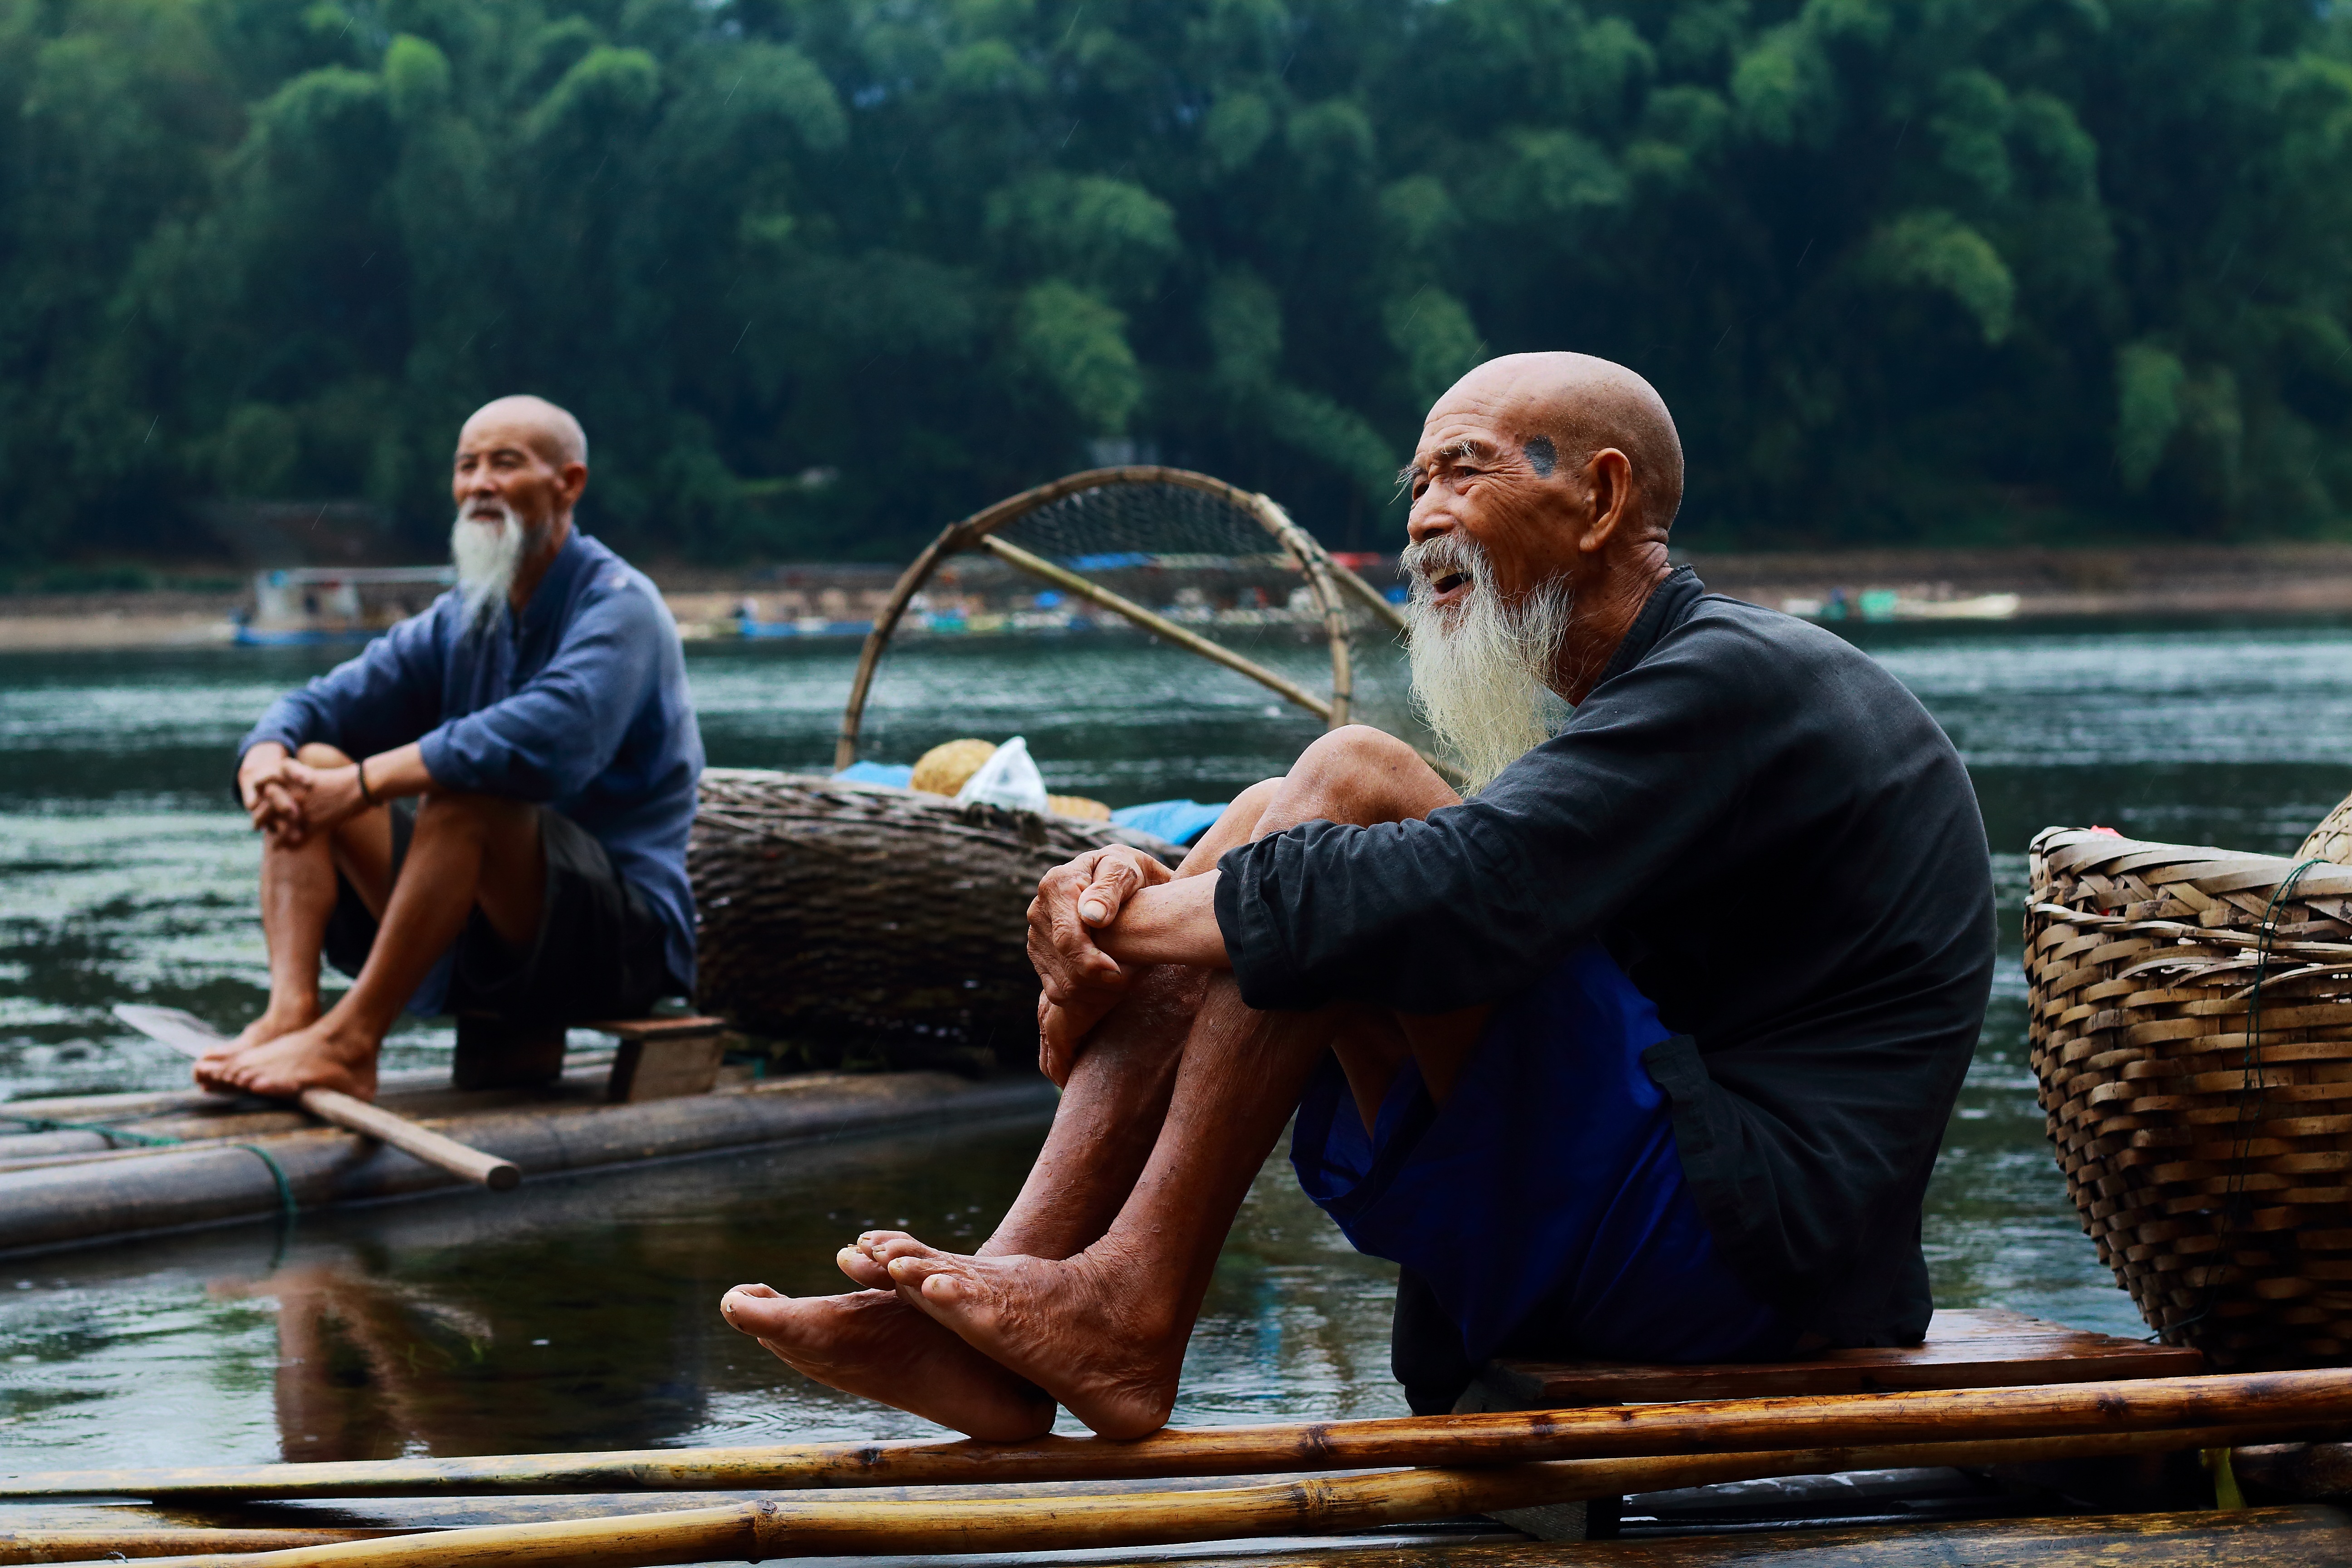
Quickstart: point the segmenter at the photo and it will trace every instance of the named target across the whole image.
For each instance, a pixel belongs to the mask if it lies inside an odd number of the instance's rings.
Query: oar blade
[[[191,1058],[201,1058],[227,1040],[226,1037],[190,1013],[177,1009],[147,1005],[121,1004],[110,1009],[118,1019],[133,1029]]]

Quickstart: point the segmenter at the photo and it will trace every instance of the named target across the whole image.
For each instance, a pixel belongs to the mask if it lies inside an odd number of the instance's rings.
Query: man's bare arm
[[[1220,872],[1212,870],[1134,890],[1107,924],[1096,928],[1092,935],[1100,950],[1124,964],[1163,963],[1223,969],[1232,967],[1213,907]]]

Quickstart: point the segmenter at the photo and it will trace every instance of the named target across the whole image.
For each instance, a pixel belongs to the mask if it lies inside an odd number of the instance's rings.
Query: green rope
[[[34,1131],[80,1131],[95,1133],[108,1139],[110,1148],[117,1140],[141,1147],[160,1148],[190,1146],[187,1140],[139,1132],[104,1123],[73,1121],[0,1112],[0,1121],[14,1122]],[[299,1215],[299,1205],[289,1176],[278,1161],[268,1149],[253,1143],[235,1143],[223,1146],[250,1152],[262,1161],[271,1174],[280,1203],[282,1221],[290,1226]]]

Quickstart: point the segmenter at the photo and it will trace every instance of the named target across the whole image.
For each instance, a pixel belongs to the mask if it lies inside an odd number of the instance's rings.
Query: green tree
[[[1431,397],[1486,354],[1561,346],[1617,357],[1653,378],[1677,411],[1692,465],[1682,537],[1711,544],[2310,534],[2344,529],[2352,498],[2352,22],[2299,0],[0,0],[0,561],[204,549],[203,503],[221,498],[367,496],[431,552],[446,517],[442,465],[457,420],[489,395],[536,389],[576,407],[595,443],[592,526],[646,556],[902,555],[946,519],[1122,444],[1273,492],[1336,544],[1394,543],[1402,513],[1391,479]]]

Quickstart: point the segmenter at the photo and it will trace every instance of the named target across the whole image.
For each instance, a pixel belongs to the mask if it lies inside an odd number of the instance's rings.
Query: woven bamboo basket
[[[706,770],[688,857],[700,919],[698,1005],[753,1033],[802,1040],[849,1041],[891,1066],[950,1065],[974,1069],[1028,1062],[1035,1051],[1036,977],[1025,953],[1026,910],[1043,873],[1083,852],[1114,843],[1131,844],[1174,864],[1183,852],[1160,839],[1107,823],[971,805],[908,790],[832,783],[820,776],[743,770]]]
[[[2032,1063],[2060,1166],[2099,1255],[2165,1342],[2195,1345],[2223,1368],[2261,1369],[2352,1362],[2352,869],[2324,859],[2352,824],[2341,807],[2294,858],[2136,841],[2096,830],[2047,829],[2032,842],[2026,933]]]

